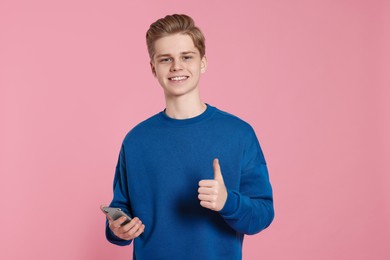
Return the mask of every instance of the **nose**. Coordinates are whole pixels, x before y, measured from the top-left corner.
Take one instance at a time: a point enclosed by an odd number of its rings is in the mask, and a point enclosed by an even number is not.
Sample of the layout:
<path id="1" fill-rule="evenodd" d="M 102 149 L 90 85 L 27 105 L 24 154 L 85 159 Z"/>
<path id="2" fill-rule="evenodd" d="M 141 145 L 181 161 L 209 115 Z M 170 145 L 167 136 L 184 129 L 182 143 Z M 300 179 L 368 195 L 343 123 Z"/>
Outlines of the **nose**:
<path id="1" fill-rule="evenodd" d="M 173 71 L 177 71 L 182 69 L 182 65 L 180 61 L 178 60 L 173 60 L 171 64 L 171 68 L 170 69 L 173 73 Z"/>

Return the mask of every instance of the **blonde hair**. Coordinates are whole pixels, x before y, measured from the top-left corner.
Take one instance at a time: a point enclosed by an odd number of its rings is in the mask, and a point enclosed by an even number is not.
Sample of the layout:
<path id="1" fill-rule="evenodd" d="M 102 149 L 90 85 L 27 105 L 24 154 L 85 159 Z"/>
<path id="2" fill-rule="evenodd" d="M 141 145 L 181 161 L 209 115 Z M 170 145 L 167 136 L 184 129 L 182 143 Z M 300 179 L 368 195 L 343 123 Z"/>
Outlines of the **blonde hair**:
<path id="1" fill-rule="evenodd" d="M 154 46 L 155 41 L 163 37 L 168 36 L 174 34 L 181 34 L 188 35 L 192 38 L 194 45 L 200 53 L 201 58 L 205 55 L 205 38 L 203 34 L 199 28 L 195 26 L 194 20 L 189 16 L 182 14 L 175 14 L 171 15 L 168 15 L 163 18 L 159 19 L 155 22 L 151 24 L 149 29 L 146 34 L 146 41 L 149 55 L 152 60 L 155 53 Z"/>

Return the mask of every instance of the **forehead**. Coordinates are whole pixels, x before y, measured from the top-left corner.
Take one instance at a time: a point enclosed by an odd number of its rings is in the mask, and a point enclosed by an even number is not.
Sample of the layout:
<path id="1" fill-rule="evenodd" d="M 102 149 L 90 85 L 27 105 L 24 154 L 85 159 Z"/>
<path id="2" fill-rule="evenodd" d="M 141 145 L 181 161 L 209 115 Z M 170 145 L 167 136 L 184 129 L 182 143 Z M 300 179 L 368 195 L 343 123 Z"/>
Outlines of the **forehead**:
<path id="1" fill-rule="evenodd" d="M 168 54 L 172 55 L 190 51 L 198 53 L 199 52 L 195 46 L 192 39 L 189 35 L 179 34 L 173 34 L 175 35 L 171 35 L 163 37 L 155 41 L 154 45 L 155 55 Z"/>

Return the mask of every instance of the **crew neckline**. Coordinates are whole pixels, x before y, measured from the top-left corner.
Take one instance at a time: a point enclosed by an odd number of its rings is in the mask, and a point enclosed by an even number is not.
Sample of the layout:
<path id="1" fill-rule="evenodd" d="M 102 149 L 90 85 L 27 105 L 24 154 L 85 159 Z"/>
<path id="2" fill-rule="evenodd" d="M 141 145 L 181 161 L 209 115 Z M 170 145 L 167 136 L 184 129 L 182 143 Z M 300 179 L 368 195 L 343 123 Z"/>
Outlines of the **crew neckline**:
<path id="1" fill-rule="evenodd" d="M 196 116 L 191 118 L 183 119 L 177 119 L 169 117 L 164 111 L 165 111 L 165 109 L 159 113 L 159 118 L 164 122 L 172 126 L 186 126 L 196 124 L 201 122 L 209 118 L 213 115 L 216 110 L 216 108 L 206 103 L 206 110 L 199 115 Z"/>

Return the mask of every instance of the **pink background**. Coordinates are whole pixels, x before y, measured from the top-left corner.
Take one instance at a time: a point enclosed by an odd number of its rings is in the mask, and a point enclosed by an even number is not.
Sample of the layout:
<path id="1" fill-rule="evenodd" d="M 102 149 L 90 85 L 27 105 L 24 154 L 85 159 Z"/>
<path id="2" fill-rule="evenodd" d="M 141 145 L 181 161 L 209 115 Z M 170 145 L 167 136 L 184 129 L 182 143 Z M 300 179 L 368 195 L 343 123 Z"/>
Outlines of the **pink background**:
<path id="1" fill-rule="evenodd" d="M 202 80 L 202 94 L 204 101 L 237 115 L 251 123 L 256 130 L 266 156 L 274 190 L 276 216 L 274 222 L 266 231 L 254 236 L 247 236 L 244 245 L 244 259 L 390 259 L 389 243 L 390 239 L 390 169 L 385 157 L 389 155 L 390 17 L 389 1 L 330 0 L 326 1 L 196 1 L 111 1 L 81 0 L 62 1 L 40 0 L 30 1 L 0 0 L 0 183 L 1 213 L 0 259 L 131 259 L 131 247 L 117 247 L 104 240 L 104 218 L 98 206 L 111 200 L 113 175 L 122 138 L 138 122 L 164 109 L 163 92 L 150 72 L 144 37 L 150 23 L 166 14 L 185 13 L 192 15 L 206 35 L 209 67 Z"/>

